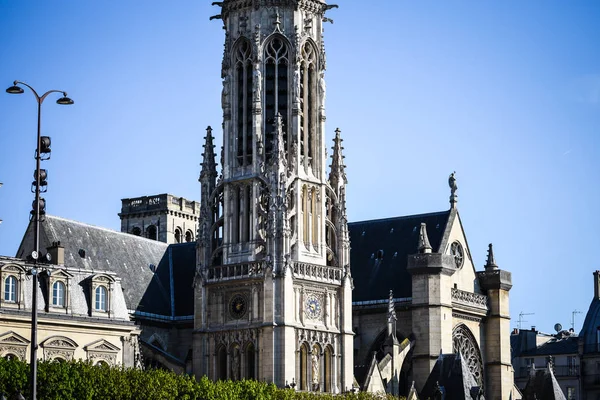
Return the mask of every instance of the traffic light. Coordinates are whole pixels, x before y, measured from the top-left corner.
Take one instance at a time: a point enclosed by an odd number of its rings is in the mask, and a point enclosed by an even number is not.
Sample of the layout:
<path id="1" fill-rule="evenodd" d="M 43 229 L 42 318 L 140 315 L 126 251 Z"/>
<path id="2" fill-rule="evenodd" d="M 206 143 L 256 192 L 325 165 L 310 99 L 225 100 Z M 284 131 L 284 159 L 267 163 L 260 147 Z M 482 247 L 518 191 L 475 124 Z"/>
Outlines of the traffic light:
<path id="1" fill-rule="evenodd" d="M 51 138 L 48 136 L 41 136 L 40 141 L 40 153 L 39 155 L 41 159 L 46 160 L 50 159 L 51 150 L 50 145 L 51 147 Z"/>

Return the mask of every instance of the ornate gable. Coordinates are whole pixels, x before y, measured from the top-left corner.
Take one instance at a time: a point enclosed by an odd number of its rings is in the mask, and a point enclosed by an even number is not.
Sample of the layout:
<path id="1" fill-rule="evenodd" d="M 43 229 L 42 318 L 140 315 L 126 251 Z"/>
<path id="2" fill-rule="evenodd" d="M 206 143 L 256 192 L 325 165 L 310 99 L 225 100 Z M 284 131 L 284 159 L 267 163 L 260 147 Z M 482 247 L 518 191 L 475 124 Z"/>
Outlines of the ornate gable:
<path id="1" fill-rule="evenodd" d="M 67 337 L 63 336 L 51 336 L 41 343 L 40 345 L 43 349 L 44 355 L 44 359 L 47 360 L 62 359 L 68 361 L 73 360 L 74 353 L 78 346 L 78 344 L 71 339 Z"/>
<path id="2" fill-rule="evenodd" d="M 28 346 L 30 342 L 26 339 L 20 335 L 12 331 L 8 331 L 0 336 L 0 357 L 6 357 L 10 355 L 14 355 L 23 361 L 26 359 L 26 351 Z"/>
<path id="3" fill-rule="evenodd" d="M 89 344 L 83 347 L 86 351 L 88 359 L 94 364 L 102 363 L 106 363 L 110 365 L 115 365 L 117 361 L 117 355 L 120 350 L 121 349 L 104 339 L 100 339 Z"/>

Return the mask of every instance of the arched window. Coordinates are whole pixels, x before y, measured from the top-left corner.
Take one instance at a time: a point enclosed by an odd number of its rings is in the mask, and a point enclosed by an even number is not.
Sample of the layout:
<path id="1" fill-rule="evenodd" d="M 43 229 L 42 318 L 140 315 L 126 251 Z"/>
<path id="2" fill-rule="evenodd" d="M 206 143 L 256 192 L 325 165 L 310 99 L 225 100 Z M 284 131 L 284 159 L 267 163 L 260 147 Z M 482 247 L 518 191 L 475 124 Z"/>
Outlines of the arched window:
<path id="1" fill-rule="evenodd" d="M 218 349 L 217 354 L 217 379 L 222 380 L 227 380 L 227 355 L 226 350 L 224 346 L 222 346 Z"/>
<path id="2" fill-rule="evenodd" d="M 299 358 L 299 370 L 298 385 L 299 390 L 308 390 L 308 377 L 309 359 L 308 355 L 309 351 L 306 343 L 300 347 Z"/>
<path id="3" fill-rule="evenodd" d="M 256 379 L 255 368 L 255 349 L 253 345 L 249 344 L 246 349 L 246 379 Z"/>
<path id="4" fill-rule="evenodd" d="M 4 355 L 4 359 L 6 359 L 8 361 L 15 360 L 19 360 L 18 356 L 15 356 L 17 355 L 10 353 L 6 353 L 8 354 Z"/>
<path id="5" fill-rule="evenodd" d="M 149 225 L 146 229 L 146 237 L 149 238 L 147 239 L 158 240 L 157 231 L 157 229 L 155 225 Z"/>
<path id="6" fill-rule="evenodd" d="M 100 367 L 108 367 L 109 365 L 106 361 L 100 360 L 99 360 L 93 365 Z"/>
<path id="7" fill-rule="evenodd" d="M 235 125 L 237 129 L 236 157 L 238 166 L 246 166 L 252 164 L 252 104 L 254 97 L 260 97 L 260 88 L 255 86 L 260 84 L 260 76 L 261 72 L 258 64 L 253 67 L 252 62 L 252 49 L 248 40 L 242 39 L 237 46 L 234 53 L 235 73 L 234 79 L 235 85 L 235 104 L 233 108 L 234 112 Z M 258 98 L 254 101 L 262 101 Z"/>
<path id="8" fill-rule="evenodd" d="M 58 307 L 65 307 L 65 294 L 66 292 L 64 283 L 60 281 L 57 281 L 53 283 L 52 288 L 52 305 Z"/>
<path id="9" fill-rule="evenodd" d="M 17 298 L 17 280 L 13 275 L 9 276 L 5 279 L 4 296 L 4 300 L 8 302 L 16 302 Z"/>
<path id="10" fill-rule="evenodd" d="M 460 324 L 455 327 L 452 334 L 453 342 L 453 352 L 461 354 L 473 376 L 479 385 L 483 386 L 483 366 L 481 353 L 479 347 L 475 338 L 468 327 L 464 324 Z"/>
<path id="11" fill-rule="evenodd" d="M 106 311 L 107 309 L 107 290 L 105 286 L 98 286 L 95 290 L 95 310 L 100 311 Z"/>
<path id="12" fill-rule="evenodd" d="M 314 162 L 312 162 L 315 144 L 313 134 L 315 133 L 317 116 L 317 98 L 315 95 L 317 91 L 316 54 L 315 48 L 310 42 L 306 42 L 302 48 L 301 53 L 302 57 L 299 72 L 300 76 L 299 99 L 301 112 L 300 141 L 300 152 L 303 157 L 304 161 L 309 163 L 314 168 Z"/>
<path id="13" fill-rule="evenodd" d="M 191 230 L 187 230 L 185 236 L 185 241 L 188 242 L 188 243 L 193 241 L 194 240 L 192 231 Z"/>
<path id="14" fill-rule="evenodd" d="M 332 374 L 332 370 L 333 352 L 330 346 L 325 348 L 324 357 L 324 364 L 323 362 L 324 370 L 324 392 L 331 392 L 333 387 L 332 382 L 333 375 Z"/>
<path id="15" fill-rule="evenodd" d="M 133 229 L 132 227 L 131 233 L 136 236 L 141 236 L 141 229 L 138 227 L 134 227 Z"/>
<path id="16" fill-rule="evenodd" d="M 182 232 L 180 228 L 178 226 L 175 230 L 174 237 L 175 235 L 175 242 L 177 243 L 181 243 L 182 237 Z"/>
<path id="17" fill-rule="evenodd" d="M 280 114 L 282 119 L 284 143 L 284 147 L 287 151 L 288 135 L 289 93 L 288 76 L 289 54 L 288 47 L 281 37 L 276 36 L 265 45 L 265 101 L 264 120 L 265 140 L 264 147 L 266 150 L 267 161 L 271 159 L 273 147 L 275 115 Z M 293 84 L 300 86 L 299 76 Z"/>

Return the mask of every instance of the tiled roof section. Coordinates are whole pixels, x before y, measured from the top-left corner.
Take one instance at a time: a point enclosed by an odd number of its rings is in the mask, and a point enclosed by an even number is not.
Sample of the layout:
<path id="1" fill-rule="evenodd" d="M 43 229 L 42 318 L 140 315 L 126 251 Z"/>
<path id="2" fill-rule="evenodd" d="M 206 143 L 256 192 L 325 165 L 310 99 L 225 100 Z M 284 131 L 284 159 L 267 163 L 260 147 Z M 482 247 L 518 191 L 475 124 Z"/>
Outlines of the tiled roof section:
<path id="1" fill-rule="evenodd" d="M 65 254 L 65 266 L 90 271 L 107 271 L 114 272 L 121 279 L 121 283 L 127 308 L 131 310 L 136 309 L 153 275 L 149 265 L 159 265 L 168 246 L 167 244 L 144 238 L 53 216 L 47 215 L 42 223 L 42 231 L 40 235 L 40 248 L 43 249 L 58 241 L 64 246 Z M 17 255 L 29 254 L 32 248 L 31 239 L 32 224 L 30 224 Z"/>
<path id="2" fill-rule="evenodd" d="M 566 399 L 551 369 L 547 368 L 538 370 L 534 368 L 523 392 L 523 400 L 532 400 L 536 399 L 553 400 L 566 400 Z"/>
<path id="3" fill-rule="evenodd" d="M 193 282 L 195 274 L 196 246 L 195 242 L 175 244 L 170 245 L 160 263 L 156 268 L 156 272 L 149 284 L 146 292 L 143 296 L 138 307 L 138 311 L 170 317 L 190 316 L 194 314 L 193 293 Z"/>
<path id="4" fill-rule="evenodd" d="M 353 291 L 353 302 L 386 299 L 389 291 L 393 289 L 394 297 L 412 297 L 411 277 L 407 271 L 407 256 L 418 253 L 418 243 L 420 224 L 426 223 L 429 240 L 434 252 L 438 251 L 448 220 L 451 211 L 440 212 L 350 223 L 349 228 L 351 247 L 350 255 L 352 276 L 355 287 Z"/>

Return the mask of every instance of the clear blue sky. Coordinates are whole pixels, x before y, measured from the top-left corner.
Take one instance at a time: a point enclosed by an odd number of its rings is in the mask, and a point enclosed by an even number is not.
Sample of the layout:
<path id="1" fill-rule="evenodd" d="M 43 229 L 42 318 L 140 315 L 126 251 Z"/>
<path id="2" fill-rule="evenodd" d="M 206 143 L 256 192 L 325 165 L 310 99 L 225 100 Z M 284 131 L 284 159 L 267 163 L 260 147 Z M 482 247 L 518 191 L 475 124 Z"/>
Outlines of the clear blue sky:
<path id="1" fill-rule="evenodd" d="M 511 292 L 512 326 L 516 326 L 519 312 L 533 313 L 524 325 L 550 332 L 556 321 L 569 328 L 572 310 L 586 311 L 592 296 L 592 271 L 599 269 L 600 217 L 600 5 L 599 1 L 465 1 L 425 2 L 392 0 L 368 1 L 339 1 L 340 8 L 327 12 L 335 24 L 326 24 L 327 74 L 327 130 L 329 142 L 336 127 L 342 129 L 348 170 L 348 210 L 351 221 L 444 210 L 448 208 L 447 175 L 457 170 L 459 207 L 473 257 L 479 269 L 483 267 L 488 242 L 494 242 L 499 267 L 512 271 L 514 286 Z M 223 34 L 220 21 L 208 21 L 220 9 L 208 1 L 30 1 L 0 0 L 0 83 L 8 88 L 15 79 L 27 82 L 41 92 L 51 89 L 66 90 L 77 104 L 70 107 L 56 105 L 54 96 L 43 103 L 42 133 L 52 137 L 52 159 L 44 164 L 49 174 L 47 209 L 50 214 L 119 230 L 120 198 L 167 192 L 192 199 L 200 199 L 198 179 L 202 140 L 207 124 L 221 135 L 220 80 Z M 33 195 L 29 192 L 34 168 L 36 105 L 31 93 L 15 96 L 0 92 L 0 215 L 0 254 L 14 256 L 27 224 Z M 584 315 L 577 315 L 575 328 L 579 331 Z"/>

